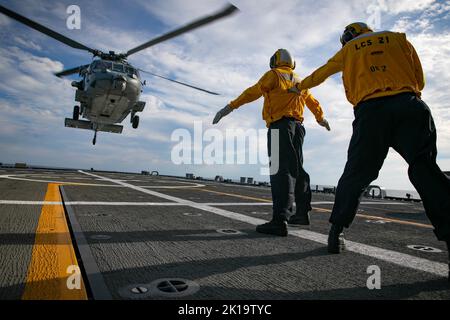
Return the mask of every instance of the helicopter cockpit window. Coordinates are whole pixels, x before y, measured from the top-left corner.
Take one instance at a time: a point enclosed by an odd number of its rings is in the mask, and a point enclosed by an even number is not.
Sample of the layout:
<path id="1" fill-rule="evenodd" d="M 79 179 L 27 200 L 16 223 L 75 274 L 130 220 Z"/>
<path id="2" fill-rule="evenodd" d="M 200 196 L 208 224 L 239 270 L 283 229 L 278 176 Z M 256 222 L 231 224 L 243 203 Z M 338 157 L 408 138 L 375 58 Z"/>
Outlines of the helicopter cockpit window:
<path id="1" fill-rule="evenodd" d="M 131 67 L 125 66 L 125 72 L 130 76 L 137 76 L 137 70 Z"/>
<path id="2" fill-rule="evenodd" d="M 124 66 L 121 64 L 114 63 L 113 65 L 113 69 L 111 70 L 118 72 L 124 72 Z"/>
<path id="3" fill-rule="evenodd" d="M 111 70 L 112 66 L 112 64 L 111 62 L 103 61 L 94 61 L 91 68 L 93 71 L 94 72 L 105 72 L 107 68 Z"/>
<path id="4" fill-rule="evenodd" d="M 103 64 L 105 68 L 111 70 L 112 68 L 112 62 L 108 62 L 104 61 Z"/>

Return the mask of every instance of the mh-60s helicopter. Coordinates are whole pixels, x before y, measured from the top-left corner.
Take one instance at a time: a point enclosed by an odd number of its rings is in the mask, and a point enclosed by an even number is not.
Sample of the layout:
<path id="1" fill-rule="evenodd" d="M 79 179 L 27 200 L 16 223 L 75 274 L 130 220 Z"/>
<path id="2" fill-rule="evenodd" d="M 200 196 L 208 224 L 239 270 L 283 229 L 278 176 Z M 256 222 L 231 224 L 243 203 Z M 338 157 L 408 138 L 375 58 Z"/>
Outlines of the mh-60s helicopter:
<path id="1" fill-rule="evenodd" d="M 55 74 L 59 77 L 66 76 L 77 73 L 83 78 L 79 81 L 73 81 L 72 86 L 76 88 L 75 101 L 79 102 L 81 106 L 75 106 L 73 110 L 73 117 L 65 119 L 65 126 L 75 128 L 86 129 L 95 131 L 92 143 L 95 145 L 98 131 L 117 133 L 122 133 L 123 126 L 116 124 L 122 122 L 129 114 L 132 127 L 136 129 L 139 124 L 139 117 L 135 114 L 144 110 L 145 102 L 139 100 L 145 80 L 142 83 L 139 71 L 211 94 L 218 95 L 216 93 L 133 67 L 127 60 L 130 55 L 219 19 L 227 16 L 235 12 L 237 8 L 231 4 L 222 10 L 214 14 L 196 20 L 184 26 L 149 41 L 124 53 L 118 54 L 112 51 L 105 53 L 99 50 L 90 48 L 25 17 L 0 5 L 0 12 L 73 48 L 88 51 L 97 59 L 88 64 L 65 70 Z M 87 120 L 79 120 L 80 115 Z"/>

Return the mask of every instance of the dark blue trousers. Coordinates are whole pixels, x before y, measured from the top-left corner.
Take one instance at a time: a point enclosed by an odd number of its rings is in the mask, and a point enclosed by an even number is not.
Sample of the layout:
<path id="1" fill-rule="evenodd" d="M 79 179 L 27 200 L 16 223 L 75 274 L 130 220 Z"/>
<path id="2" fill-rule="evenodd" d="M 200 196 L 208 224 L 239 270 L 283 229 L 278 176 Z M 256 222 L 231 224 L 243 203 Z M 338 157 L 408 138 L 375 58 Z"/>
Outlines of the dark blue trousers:
<path id="1" fill-rule="evenodd" d="M 348 150 L 348 159 L 343 173 L 337 186 L 335 202 L 330 220 L 331 223 L 349 227 L 356 214 L 363 191 L 372 181 L 376 179 L 386 157 L 390 147 L 397 151 L 409 165 L 408 174 L 410 180 L 421 197 L 427 215 L 435 229 L 434 232 L 439 240 L 450 241 L 450 180 L 440 169 L 436 163 L 437 150 L 436 145 L 436 130 L 430 109 L 421 99 L 412 93 L 404 93 L 393 96 L 373 99 L 360 103 L 355 109 L 355 119 L 353 123 L 353 133 Z"/>
<path id="2" fill-rule="evenodd" d="M 310 177 L 303 167 L 303 155 L 302 148 L 305 135 L 305 129 L 301 123 L 295 119 L 291 118 L 284 118 L 271 124 L 268 131 L 268 146 L 269 158 L 272 154 L 272 134 L 274 130 L 278 130 L 278 157 L 271 157 L 271 169 L 278 168 L 277 172 L 270 176 L 271 187 L 273 203 L 273 219 L 278 221 L 283 220 L 287 220 L 293 213 L 293 203 L 295 198 L 296 206 L 296 213 L 303 214 L 311 210 L 311 200 Z M 279 158 L 278 164 L 273 163 L 274 158 Z"/>

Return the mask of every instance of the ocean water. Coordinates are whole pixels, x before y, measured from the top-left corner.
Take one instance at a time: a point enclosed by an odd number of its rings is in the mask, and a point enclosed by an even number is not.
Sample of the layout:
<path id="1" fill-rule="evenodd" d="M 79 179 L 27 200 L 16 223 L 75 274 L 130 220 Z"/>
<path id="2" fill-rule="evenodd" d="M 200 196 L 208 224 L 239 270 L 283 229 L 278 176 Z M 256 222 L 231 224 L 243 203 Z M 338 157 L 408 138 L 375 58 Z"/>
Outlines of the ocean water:
<path id="1" fill-rule="evenodd" d="M 419 194 L 414 190 L 398 190 L 386 189 L 386 194 L 388 197 L 392 197 L 407 198 L 406 195 L 407 193 L 411 194 L 411 198 L 414 199 L 421 199 Z"/>

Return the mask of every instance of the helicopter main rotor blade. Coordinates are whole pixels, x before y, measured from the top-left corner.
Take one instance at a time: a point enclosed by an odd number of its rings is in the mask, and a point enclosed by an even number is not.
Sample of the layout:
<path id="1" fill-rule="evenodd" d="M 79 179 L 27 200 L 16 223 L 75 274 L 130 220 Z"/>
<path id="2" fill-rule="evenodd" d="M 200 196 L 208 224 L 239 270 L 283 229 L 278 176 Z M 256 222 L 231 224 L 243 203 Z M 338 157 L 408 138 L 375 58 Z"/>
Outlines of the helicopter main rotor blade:
<path id="1" fill-rule="evenodd" d="M 78 73 L 82 70 L 88 67 L 90 65 L 88 64 L 86 65 L 84 65 L 69 69 L 64 70 L 60 72 L 54 74 L 58 77 L 61 77 L 73 74 Z"/>
<path id="2" fill-rule="evenodd" d="M 231 4 L 222 10 L 216 13 L 209 16 L 204 17 L 194 21 L 180 28 L 174 30 L 168 33 L 153 39 L 139 46 L 128 51 L 124 56 L 128 56 L 142 50 L 154 45 L 172 38 L 207 24 L 227 16 L 233 13 L 239 9 Z"/>
<path id="3" fill-rule="evenodd" d="M 11 18 L 16 20 L 26 25 L 59 41 L 73 48 L 84 50 L 93 53 L 97 51 L 90 48 L 61 34 L 58 33 L 46 27 L 23 16 L 0 5 L 0 12 Z"/>
<path id="4" fill-rule="evenodd" d="M 221 95 L 218 93 L 214 92 L 197 87 L 192 85 L 188 84 L 175 80 L 159 75 L 155 74 L 151 72 L 145 71 L 141 69 L 138 70 L 144 73 L 149 74 L 153 76 L 161 78 L 175 83 L 185 86 L 201 91 L 212 95 Z"/>

